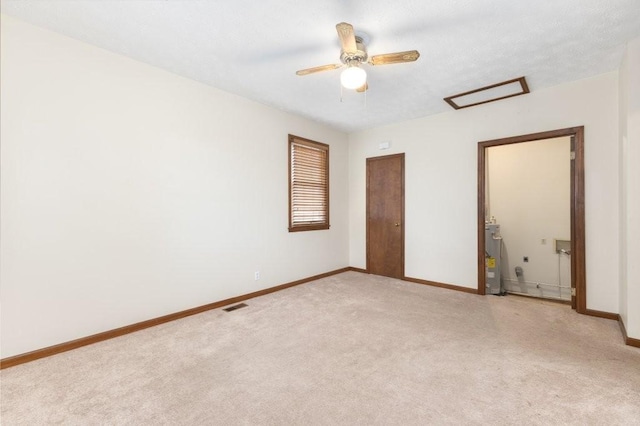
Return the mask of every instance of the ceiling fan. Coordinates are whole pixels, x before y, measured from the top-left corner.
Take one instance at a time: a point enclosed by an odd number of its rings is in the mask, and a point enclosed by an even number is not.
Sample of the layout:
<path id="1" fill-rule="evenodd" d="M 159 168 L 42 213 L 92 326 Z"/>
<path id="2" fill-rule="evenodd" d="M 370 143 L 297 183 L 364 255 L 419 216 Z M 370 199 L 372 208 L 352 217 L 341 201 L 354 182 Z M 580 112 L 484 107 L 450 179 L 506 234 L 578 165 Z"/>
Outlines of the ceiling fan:
<path id="1" fill-rule="evenodd" d="M 352 25 L 344 22 L 340 22 L 336 26 L 341 45 L 340 64 L 332 64 L 299 70 L 295 74 L 302 76 L 314 73 L 347 67 L 341 74 L 341 82 L 342 86 L 348 89 L 354 89 L 359 92 L 363 92 L 368 89 L 368 85 L 366 81 L 366 72 L 360 65 L 367 63 L 373 66 L 417 61 L 420 55 L 417 50 L 415 50 L 377 55 L 369 57 L 362 37 L 355 35 L 354 30 Z"/>

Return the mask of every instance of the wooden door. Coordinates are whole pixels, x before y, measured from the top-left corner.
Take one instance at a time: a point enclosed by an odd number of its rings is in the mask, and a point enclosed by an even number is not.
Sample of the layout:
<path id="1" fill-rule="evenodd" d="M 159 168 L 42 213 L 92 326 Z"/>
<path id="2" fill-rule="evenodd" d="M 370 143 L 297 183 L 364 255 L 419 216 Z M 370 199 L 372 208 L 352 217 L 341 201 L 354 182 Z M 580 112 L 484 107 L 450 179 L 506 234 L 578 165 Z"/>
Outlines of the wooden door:
<path id="1" fill-rule="evenodd" d="M 372 274 L 381 275 L 396 278 L 404 278 L 404 154 L 398 154 L 367 159 L 367 210 L 366 214 L 367 236 L 367 271 Z"/>
<path id="2" fill-rule="evenodd" d="M 576 141 L 575 135 L 570 136 L 570 171 L 571 211 L 570 232 L 572 256 L 576 256 L 578 252 L 575 248 L 575 242 L 577 241 L 576 222 L 574 219 L 575 214 L 574 211 L 574 197 L 576 185 L 575 158 L 576 145 L 575 141 Z M 572 309 L 577 309 L 576 284 L 576 280 L 574 279 L 576 272 L 576 263 L 572 258 L 570 266 L 571 282 L 571 305 Z"/>

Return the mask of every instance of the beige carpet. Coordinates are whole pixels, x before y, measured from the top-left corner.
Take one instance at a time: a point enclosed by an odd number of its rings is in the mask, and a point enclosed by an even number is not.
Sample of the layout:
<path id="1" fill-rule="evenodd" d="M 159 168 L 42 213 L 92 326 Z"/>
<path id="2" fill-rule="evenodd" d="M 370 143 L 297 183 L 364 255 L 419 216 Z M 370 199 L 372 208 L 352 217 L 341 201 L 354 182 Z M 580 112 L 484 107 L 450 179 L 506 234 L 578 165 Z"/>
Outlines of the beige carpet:
<path id="1" fill-rule="evenodd" d="M 349 272 L 247 301 L 248 307 L 228 313 L 216 310 L 0 372 L 2 425 L 78 424 L 187 425 L 220 424 L 297 425 L 308 424 L 341 425 L 458 424 L 592 424 L 623 425 L 640 424 L 640 349 L 623 345 L 617 322 L 574 314 L 566 305 L 518 297 L 478 296 L 353 272 Z"/>

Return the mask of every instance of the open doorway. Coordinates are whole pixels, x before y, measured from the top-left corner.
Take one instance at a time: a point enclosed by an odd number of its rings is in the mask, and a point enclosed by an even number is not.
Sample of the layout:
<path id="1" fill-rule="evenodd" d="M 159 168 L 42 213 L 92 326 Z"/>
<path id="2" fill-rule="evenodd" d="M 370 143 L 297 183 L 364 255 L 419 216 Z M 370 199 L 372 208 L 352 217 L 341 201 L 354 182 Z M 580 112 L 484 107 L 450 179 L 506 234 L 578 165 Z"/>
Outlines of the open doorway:
<path id="1" fill-rule="evenodd" d="M 494 294 L 509 293 L 571 303 L 570 259 L 570 168 L 571 136 L 564 137 L 490 147 L 485 150 L 486 166 L 485 241 L 488 258 L 487 266 L 493 266 L 487 274 L 487 292 Z"/>
<path id="2" fill-rule="evenodd" d="M 554 249 L 558 246 L 559 268 L 562 268 L 562 261 L 568 262 L 570 269 L 570 283 L 564 284 L 570 284 L 571 306 L 580 313 L 586 313 L 585 241 L 584 194 L 584 127 L 575 127 L 564 129 L 481 142 L 478 145 L 478 288 L 478 294 L 494 293 L 491 286 L 495 286 L 494 274 L 489 267 L 495 265 L 495 255 L 487 254 L 491 248 L 492 242 L 485 239 L 486 234 L 485 227 L 492 222 L 490 209 L 487 204 L 489 197 L 487 182 L 487 160 L 490 156 L 489 151 L 492 147 L 504 147 L 509 145 L 526 143 L 547 141 L 551 139 L 566 140 L 570 148 L 569 204 L 569 241 L 562 238 L 548 238 L 544 237 L 539 240 L 540 244 L 549 245 Z M 519 261 L 524 261 L 524 257 Z"/>

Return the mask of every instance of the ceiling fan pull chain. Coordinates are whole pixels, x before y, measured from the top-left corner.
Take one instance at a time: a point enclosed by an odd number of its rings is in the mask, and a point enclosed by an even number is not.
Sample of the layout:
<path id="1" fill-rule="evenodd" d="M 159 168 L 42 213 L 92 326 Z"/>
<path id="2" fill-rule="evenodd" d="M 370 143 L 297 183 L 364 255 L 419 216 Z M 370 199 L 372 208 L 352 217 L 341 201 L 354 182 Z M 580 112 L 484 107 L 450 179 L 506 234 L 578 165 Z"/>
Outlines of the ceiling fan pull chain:
<path id="1" fill-rule="evenodd" d="M 366 111 L 367 108 L 367 94 L 368 90 L 365 90 L 364 93 L 364 107 Z"/>

